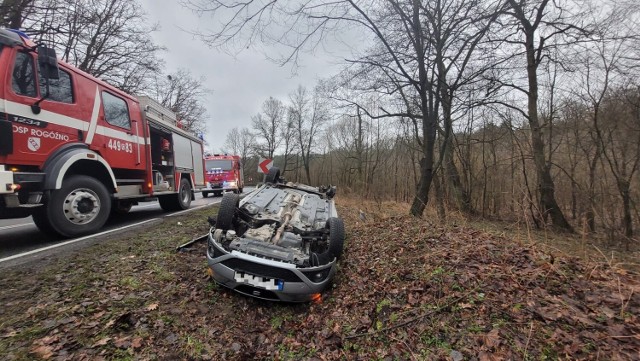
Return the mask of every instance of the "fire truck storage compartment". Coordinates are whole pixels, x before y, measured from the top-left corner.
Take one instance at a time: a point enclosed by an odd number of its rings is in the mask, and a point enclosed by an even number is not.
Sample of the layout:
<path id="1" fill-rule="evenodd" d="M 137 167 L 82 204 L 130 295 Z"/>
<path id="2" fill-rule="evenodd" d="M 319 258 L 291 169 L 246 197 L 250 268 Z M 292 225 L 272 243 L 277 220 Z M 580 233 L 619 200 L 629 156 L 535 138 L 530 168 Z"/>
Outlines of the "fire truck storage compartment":
<path id="1" fill-rule="evenodd" d="M 154 191 L 169 191 L 175 189 L 174 170 L 174 149 L 173 145 L 172 134 L 162 129 L 162 127 L 150 121 L 150 138 L 151 152 L 153 177 L 153 185 Z"/>

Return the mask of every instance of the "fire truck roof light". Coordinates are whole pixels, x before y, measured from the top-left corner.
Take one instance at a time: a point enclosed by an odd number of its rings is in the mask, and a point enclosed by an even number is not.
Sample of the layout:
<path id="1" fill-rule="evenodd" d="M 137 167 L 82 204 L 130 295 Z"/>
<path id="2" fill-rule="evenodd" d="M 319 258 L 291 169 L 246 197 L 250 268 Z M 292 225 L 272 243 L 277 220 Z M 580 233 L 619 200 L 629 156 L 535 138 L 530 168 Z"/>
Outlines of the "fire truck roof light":
<path id="1" fill-rule="evenodd" d="M 23 40 L 16 32 L 9 29 L 0 29 L 0 44 L 10 46 L 14 46 L 23 45 Z"/>
<path id="2" fill-rule="evenodd" d="M 17 34 L 21 37 L 26 39 L 30 39 L 30 37 L 25 33 L 19 30 L 15 29 L 6 29 Z"/>

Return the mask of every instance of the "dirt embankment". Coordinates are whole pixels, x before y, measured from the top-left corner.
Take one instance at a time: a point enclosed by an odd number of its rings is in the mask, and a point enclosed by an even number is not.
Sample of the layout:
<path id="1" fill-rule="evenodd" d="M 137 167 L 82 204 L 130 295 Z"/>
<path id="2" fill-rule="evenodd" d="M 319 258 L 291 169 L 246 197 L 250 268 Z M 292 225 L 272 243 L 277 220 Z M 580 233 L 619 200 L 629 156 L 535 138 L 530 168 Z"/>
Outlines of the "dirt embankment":
<path id="1" fill-rule="evenodd" d="M 517 360 L 570 359 L 631 360 L 640 358 L 640 292 L 638 275 L 621 269 L 551 254 L 509 239 L 466 227 L 446 227 L 404 215 L 405 211 L 385 206 L 384 212 L 370 211 L 362 222 L 358 208 L 337 199 L 347 227 L 347 244 L 333 288 L 323 295 L 322 303 L 289 305 L 254 300 L 215 286 L 206 276 L 205 244 L 195 245 L 189 252 L 175 253 L 175 246 L 207 231 L 206 216 L 216 212 L 211 209 L 165 220 L 162 224 L 132 236 L 123 236 L 48 261 L 43 265 L 4 272 L 0 277 L 0 353 L 3 359 L 74 359 L 78 360 L 131 359 L 191 360 L 195 359 L 360 360 Z"/>

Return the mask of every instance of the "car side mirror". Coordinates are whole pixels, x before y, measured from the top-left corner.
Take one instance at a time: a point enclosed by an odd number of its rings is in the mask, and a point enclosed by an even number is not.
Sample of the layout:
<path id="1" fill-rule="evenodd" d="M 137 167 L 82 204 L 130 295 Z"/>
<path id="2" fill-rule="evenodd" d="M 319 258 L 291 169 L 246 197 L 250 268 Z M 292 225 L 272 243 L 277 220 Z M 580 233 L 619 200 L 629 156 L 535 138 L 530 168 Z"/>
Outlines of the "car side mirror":
<path id="1" fill-rule="evenodd" d="M 40 70 L 40 74 L 46 79 L 59 79 L 59 70 L 57 58 L 55 50 L 44 45 L 39 45 L 37 49 L 38 57 L 38 61 Z"/>

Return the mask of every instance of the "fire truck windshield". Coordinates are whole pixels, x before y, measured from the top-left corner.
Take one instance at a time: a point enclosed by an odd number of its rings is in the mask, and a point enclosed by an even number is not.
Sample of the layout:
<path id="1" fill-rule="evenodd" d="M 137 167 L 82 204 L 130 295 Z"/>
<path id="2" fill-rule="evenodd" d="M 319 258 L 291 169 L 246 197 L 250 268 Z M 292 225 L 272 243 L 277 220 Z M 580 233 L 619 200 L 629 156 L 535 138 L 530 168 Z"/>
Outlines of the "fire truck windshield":
<path id="1" fill-rule="evenodd" d="M 227 171 L 232 169 L 232 161 L 230 160 L 206 160 L 205 162 L 207 171 L 208 170 L 210 170 L 214 168 L 220 168 L 224 171 Z"/>

